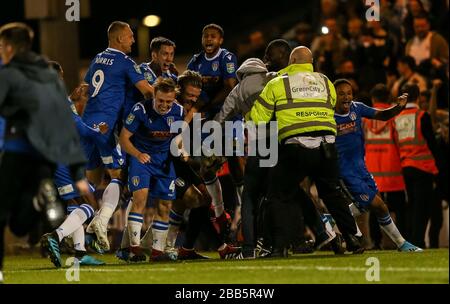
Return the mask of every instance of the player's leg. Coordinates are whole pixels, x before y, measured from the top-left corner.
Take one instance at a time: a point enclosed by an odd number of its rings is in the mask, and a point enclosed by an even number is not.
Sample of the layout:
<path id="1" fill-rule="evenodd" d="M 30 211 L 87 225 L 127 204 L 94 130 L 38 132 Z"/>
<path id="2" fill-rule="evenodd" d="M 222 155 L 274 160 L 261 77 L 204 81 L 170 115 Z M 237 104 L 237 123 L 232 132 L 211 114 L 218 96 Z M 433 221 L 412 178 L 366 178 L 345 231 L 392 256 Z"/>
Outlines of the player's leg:
<path id="1" fill-rule="evenodd" d="M 88 231 L 94 231 L 100 244 L 105 251 L 109 251 L 109 243 L 107 235 L 107 228 L 109 221 L 117 207 L 119 202 L 123 184 L 122 179 L 122 171 L 121 169 L 124 164 L 124 159 L 121 153 L 120 148 L 115 141 L 113 132 L 107 137 L 102 137 L 96 142 L 103 164 L 107 169 L 108 173 L 111 178 L 110 182 L 104 191 L 102 198 L 102 205 L 98 213 L 92 221 L 88 228 Z"/>
<path id="2" fill-rule="evenodd" d="M 244 175 L 245 157 L 240 157 L 235 156 L 231 157 L 228 157 L 228 161 L 230 173 L 232 177 L 234 185 L 236 189 L 237 201 L 230 229 L 234 232 L 237 232 L 238 225 L 241 220 L 242 199 L 244 186 Z"/>
<path id="3" fill-rule="evenodd" d="M 62 264 L 59 249 L 59 245 L 65 237 L 72 235 L 74 232 L 80 228 L 83 228 L 83 224 L 90 218 L 93 216 L 94 212 L 93 208 L 87 204 L 83 204 L 80 206 L 68 206 L 68 215 L 65 220 L 57 229 L 50 233 L 44 235 L 41 239 L 41 247 L 44 252 L 47 252 L 53 264 L 57 267 L 61 267 Z M 84 247 L 84 231 L 83 234 L 83 244 L 79 245 Z"/>
<path id="4" fill-rule="evenodd" d="M 152 170 L 153 176 L 150 189 L 152 198 L 156 199 L 156 208 L 152 228 L 153 243 L 152 250 L 151 260 L 155 261 L 162 260 L 173 260 L 175 257 L 165 254 L 164 251 L 166 246 L 169 224 L 170 212 L 172 208 L 172 202 L 176 199 L 175 170 L 172 162 L 167 159 L 168 156 L 164 153 L 152 155 L 154 163 L 150 168 Z"/>
<path id="5" fill-rule="evenodd" d="M 162 199 L 158 199 L 156 205 L 156 211 L 153 222 L 152 227 L 153 243 L 151 260 L 155 261 L 163 259 L 166 260 L 166 256 L 164 252 L 166 245 L 169 225 L 169 221 L 170 211 L 172 207 L 172 201 Z"/>
<path id="6" fill-rule="evenodd" d="M 75 256 L 79 261 L 80 265 L 91 266 L 104 265 L 105 263 L 104 262 L 93 257 L 87 254 L 87 251 L 85 247 L 85 233 L 84 228 L 82 225 L 71 234 L 73 242 L 75 251 Z"/>
<path id="7" fill-rule="evenodd" d="M 143 222 L 143 214 L 148 197 L 149 189 L 144 186 L 144 188 L 138 189 L 133 192 L 133 199 L 134 200 L 130 201 L 131 206 L 130 211 L 127 217 L 127 225 L 128 235 L 130 243 L 130 261 L 141 261 L 146 259 L 140 247 L 141 233 Z"/>
<path id="8" fill-rule="evenodd" d="M 204 161 L 202 161 L 202 165 L 200 170 L 200 174 L 204 181 L 207 190 L 212 199 L 212 203 L 214 210 L 215 218 L 219 218 L 223 215 L 224 211 L 224 205 L 222 192 L 222 188 L 219 180 L 216 174 L 217 170 L 216 167 L 212 167 L 205 165 Z"/>
<path id="9" fill-rule="evenodd" d="M 424 250 L 406 241 L 401 234 L 398 229 L 391 217 L 387 206 L 382 199 L 378 193 L 377 193 L 373 199 L 370 204 L 370 210 L 374 213 L 381 228 L 397 246 L 399 251 L 410 252 L 419 252 Z"/>

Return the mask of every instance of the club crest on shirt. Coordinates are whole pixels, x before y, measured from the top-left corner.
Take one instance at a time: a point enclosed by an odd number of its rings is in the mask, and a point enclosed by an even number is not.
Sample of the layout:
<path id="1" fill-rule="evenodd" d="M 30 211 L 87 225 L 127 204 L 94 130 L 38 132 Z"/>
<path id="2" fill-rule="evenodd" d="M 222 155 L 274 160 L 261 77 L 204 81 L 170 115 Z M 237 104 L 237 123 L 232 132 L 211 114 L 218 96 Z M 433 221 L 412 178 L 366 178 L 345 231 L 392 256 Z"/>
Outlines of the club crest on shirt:
<path id="1" fill-rule="evenodd" d="M 136 187 L 139 185 L 140 181 L 140 180 L 139 176 L 136 176 L 132 177 L 132 184 Z"/>
<path id="2" fill-rule="evenodd" d="M 355 112 L 351 112 L 350 115 L 351 120 L 354 121 L 357 119 L 357 116 Z"/>
<path id="3" fill-rule="evenodd" d="M 212 69 L 214 72 L 218 70 L 219 64 L 219 63 L 220 62 L 216 61 L 212 63 Z"/>
<path id="4" fill-rule="evenodd" d="M 230 73 L 234 73 L 235 71 L 235 64 L 233 63 L 227 63 L 226 66 L 227 68 L 227 72 Z"/>
<path id="5" fill-rule="evenodd" d="M 144 75 L 145 79 L 150 83 L 154 82 L 154 79 L 152 74 L 148 72 L 145 72 Z"/>
<path id="6" fill-rule="evenodd" d="M 169 128 L 174 121 L 175 120 L 173 116 L 169 116 L 171 117 L 167 117 L 167 123 L 169 126 Z"/>
<path id="7" fill-rule="evenodd" d="M 126 121 L 126 123 L 127 125 L 131 125 L 133 122 L 135 118 L 135 115 L 131 113 L 130 113 L 127 118 Z"/>

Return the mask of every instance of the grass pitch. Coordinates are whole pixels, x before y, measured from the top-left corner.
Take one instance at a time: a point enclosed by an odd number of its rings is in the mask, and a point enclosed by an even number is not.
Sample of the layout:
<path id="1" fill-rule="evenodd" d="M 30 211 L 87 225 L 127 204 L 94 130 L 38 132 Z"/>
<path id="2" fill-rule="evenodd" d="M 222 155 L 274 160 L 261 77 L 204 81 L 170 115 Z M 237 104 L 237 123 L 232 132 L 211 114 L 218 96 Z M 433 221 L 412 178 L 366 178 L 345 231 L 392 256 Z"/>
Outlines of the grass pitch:
<path id="1" fill-rule="evenodd" d="M 111 254 L 96 257 L 105 261 L 107 265 L 95 267 L 81 267 L 79 274 L 79 282 L 67 282 L 66 277 L 66 272 L 69 268 L 56 269 L 50 261 L 36 255 L 32 256 L 6 256 L 4 273 L 5 283 L 10 284 L 111 284 L 133 284 L 137 283 L 152 284 L 278 284 L 317 284 L 322 283 L 333 284 L 337 283 L 344 284 L 354 283 L 367 284 L 381 283 L 422 284 L 449 283 L 449 252 L 447 248 L 437 250 L 427 250 L 421 253 L 402 253 L 394 251 L 368 251 L 361 255 L 354 255 L 336 256 L 329 252 L 317 252 L 313 254 L 293 255 L 286 259 L 228 260 L 220 260 L 217 253 L 205 253 L 214 259 L 203 261 L 198 261 L 128 264 L 119 261 Z M 380 269 L 379 281 L 366 281 L 366 273 L 374 274 L 373 269 L 374 263 L 372 257 L 378 258 Z M 68 257 L 63 255 L 63 263 Z"/>

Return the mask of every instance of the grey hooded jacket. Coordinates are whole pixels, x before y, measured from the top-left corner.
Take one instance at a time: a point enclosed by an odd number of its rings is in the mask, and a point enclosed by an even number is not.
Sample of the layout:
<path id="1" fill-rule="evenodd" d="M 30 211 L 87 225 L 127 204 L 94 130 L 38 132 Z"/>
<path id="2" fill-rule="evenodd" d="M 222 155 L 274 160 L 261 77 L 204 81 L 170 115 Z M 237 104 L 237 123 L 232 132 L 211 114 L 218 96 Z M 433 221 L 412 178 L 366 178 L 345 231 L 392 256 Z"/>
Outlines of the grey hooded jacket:
<path id="1" fill-rule="evenodd" d="M 48 63 L 41 57 L 33 53 L 28 53 L 21 56 L 16 56 L 11 62 L 0 69 L 0 115 L 6 120 L 8 125 L 23 130 L 32 146 L 44 157 L 50 162 L 73 166 L 82 166 L 86 161 L 75 126 L 70 108 L 67 104 L 67 94 L 64 86 L 55 72 L 48 67 Z"/>
<path id="2" fill-rule="evenodd" d="M 245 115 L 251 108 L 259 95 L 269 81 L 277 76 L 277 73 L 268 71 L 263 61 L 257 58 L 249 58 L 238 68 L 237 72 L 238 83 L 229 94 L 225 100 L 221 110 L 215 117 L 214 120 L 222 124 L 223 123 L 237 114 Z"/>

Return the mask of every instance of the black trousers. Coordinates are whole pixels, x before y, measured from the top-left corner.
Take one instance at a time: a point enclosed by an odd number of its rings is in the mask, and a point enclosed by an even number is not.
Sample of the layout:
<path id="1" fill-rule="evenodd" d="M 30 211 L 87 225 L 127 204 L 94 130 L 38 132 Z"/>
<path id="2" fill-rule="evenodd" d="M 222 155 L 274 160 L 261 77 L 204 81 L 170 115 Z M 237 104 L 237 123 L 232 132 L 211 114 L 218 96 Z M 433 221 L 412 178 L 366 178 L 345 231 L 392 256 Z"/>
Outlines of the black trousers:
<path id="1" fill-rule="evenodd" d="M 265 194 L 265 187 L 267 180 L 269 168 L 260 166 L 259 162 L 261 158 L 254 156 L 249 156 L 246 163 L 244 179 L 244 187 L 242 201 L 242 209 L 241 209 L 243 241 L 243 251 L 249 254 L 252 254 L 256 244 L 256 236 L 263 234 L 263 230 L 262 225 L 257 225 L 258 221 L 263 222 L 262 218 L 258 219 L 258 214 L 260 214 L 260 208 L 261 196 Z"/>
<path id="2" fill-rule="evenodd" d="M 415 245 L 423 248 L 425 244 L 424 241 L 426 228 L 430 216 L 431 204 L 433 204 L 434 193 L 433 188 L 434 175 L 412 167 L 402 168 L 405 181 L 408 199 L 408 220 L 410 240 Z"/>
<path id="3" fill-rule="evenodd" d="M 357 231 L 355 220 L 351 214 L 349 207 L 350 202 L 343 192 L 338 179 L 339 174 L 337 152 L 334 144 L 327 144 L 327 146 L 315 149 L 310 149 L 294 144 L 289 144 L 280 146 L 278 163 L 270 173 L 268 191 L 268 204 L 267 208 L 269 213 L 272 239 L 274 248 L 285 248 L 292 242 L 293 238 L 292 229 L 286 223 L 291 216 L 290 211 L 290 205 L 295 199 L 298 194 L 299 183 L 308 175 L 316 184 L 319 195 L 336 221 L 339 228 L 343 234 L 344 238 L 347 238 L 349 234 L 354 235 Z"/>
<path id="4" fill-rule="evenodd" d="M 34 158 L 26 154 L 20 154 L 8 152 L 4 152 L 1 158 L 0 163 L 0 231 L 1 236 L 0 270 L 3 264 L 3 252 L 4 248 L 3 239 L 4 229 L 7 224 L 13 233 L 20 237 L 25 236 L 40 218 L 40 214 L 35 210 L 32 203 L 33 197 L 37 194 L 40 183 L 40 181 L 46 178 L 53 178 L 55 167 L 43 160 Z"/>

